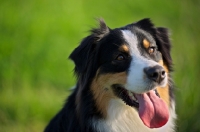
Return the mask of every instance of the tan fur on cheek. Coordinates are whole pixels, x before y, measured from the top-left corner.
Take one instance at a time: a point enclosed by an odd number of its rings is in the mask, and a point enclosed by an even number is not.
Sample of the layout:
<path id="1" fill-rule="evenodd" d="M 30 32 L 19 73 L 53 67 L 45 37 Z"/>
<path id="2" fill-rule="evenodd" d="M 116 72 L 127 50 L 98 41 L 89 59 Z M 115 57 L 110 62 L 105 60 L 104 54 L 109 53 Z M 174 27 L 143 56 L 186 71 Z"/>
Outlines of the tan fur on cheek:
<path id="1" fill-rule="evenodd" d="M 159 62 L 158 63 L 163 66 L 163 60 L 159 60 Z"/>
<path id="2" fill-rule="evenodd" d="M 107 115 L 107 110 L 109 101 L 113 98 L 117 98 L 114 94 L 112 88 L 110 87 L 114 84 L 122 84 L 122 85 L 126 83 L 126 80 L 127 76 L 126 72 L 120 72 L 122 73 L 110 74 L 105 74 L 95 77 L 93 81 L 92 80 L 91 88 L 97 108 L 103 115 L 105 118 Z"/>
<path id="3" fill-rule="evenodd" d="M 165 87 L 158 87 L 157 90 L 161 98 L 165 101 L 169 108 L 170 104 L 169 89 L 168 83 Z M 160 60 L 159 63 L 160 64 L 162 65 L 168 77 L 168 75 L 169 71 L 166 65 L 164 63 L 163 65 L 163 60 Z"/>
<path id="4" fill-rule="evenodd" d="M 159 87 L 158 86 L 157 91 L 162 99 L 163 99 L 168 106 L 169 107 L 170 106 L 169 93 L 169 86 L 168 85 L 164 87 Z"/>

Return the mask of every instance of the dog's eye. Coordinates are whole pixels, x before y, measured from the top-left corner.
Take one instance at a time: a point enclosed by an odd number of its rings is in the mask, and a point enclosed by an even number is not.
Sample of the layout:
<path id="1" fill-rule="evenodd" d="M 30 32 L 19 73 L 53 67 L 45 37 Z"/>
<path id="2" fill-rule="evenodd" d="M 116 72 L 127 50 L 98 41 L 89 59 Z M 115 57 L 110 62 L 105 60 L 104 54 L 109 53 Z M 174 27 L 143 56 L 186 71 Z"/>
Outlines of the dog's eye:
<path id="1" fill-rule="evenodd" d="M 156 48 L 154 47 L 149 47 L 148 52 L 149 54 L 153 54 L 155 52 Z"/>
<path id="2" fill-rule="evenodd" d="M 116 60 L 121 61 L 125 59 L 125 57 L 124 56 L 120 54 L 120 56 L 119 54 L 116 58 Z"/>

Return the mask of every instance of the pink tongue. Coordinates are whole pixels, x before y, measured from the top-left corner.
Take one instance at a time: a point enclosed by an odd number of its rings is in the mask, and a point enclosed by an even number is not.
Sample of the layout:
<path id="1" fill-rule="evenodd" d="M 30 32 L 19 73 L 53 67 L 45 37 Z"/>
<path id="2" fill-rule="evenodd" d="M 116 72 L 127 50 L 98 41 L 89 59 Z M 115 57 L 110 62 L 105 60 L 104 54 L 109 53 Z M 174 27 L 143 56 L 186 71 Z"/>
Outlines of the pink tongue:
<path id="1" fill-rule="evenodd" d="M 146 126 L 150 128 L 157 128 L 161 127 L 167 123 L 169 117 L 169 113 L 168 108 L 166 104 L 162 99 L 157 96 L 153 90 L 152 90 L 148 93 L 140 94 L 136 94 L 136 98 L 138 99 L 139 105 L 139 115 L 141 119 Z"/>

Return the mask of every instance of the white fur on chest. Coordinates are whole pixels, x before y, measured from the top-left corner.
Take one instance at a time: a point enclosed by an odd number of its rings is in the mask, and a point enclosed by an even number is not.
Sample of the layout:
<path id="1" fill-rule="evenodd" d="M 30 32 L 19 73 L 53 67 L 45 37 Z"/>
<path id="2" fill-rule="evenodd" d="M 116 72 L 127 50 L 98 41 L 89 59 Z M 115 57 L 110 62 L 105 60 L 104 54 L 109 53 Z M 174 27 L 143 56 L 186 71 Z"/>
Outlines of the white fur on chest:
<path id="1" fill-rule="evenodd" d="M 104 120 L 93 121 L 95 129 L 99 132 L 173 132 L 174 125 L 174 121 L 173 121 L 176 117 L 174 110 L 170 110 L 170 117 L 168 123 L 164 126 L 160 128 L 156 129 L 151 129 L 145 126 L 139 117 L 138 112 L 133 108 L 125 104 L 122 100 L 118 99 L 112 99 L 111 101 L 110 99 L 108 110 L 108 117 Z M 173 107 L 172 109 L 174 109 Z"/>

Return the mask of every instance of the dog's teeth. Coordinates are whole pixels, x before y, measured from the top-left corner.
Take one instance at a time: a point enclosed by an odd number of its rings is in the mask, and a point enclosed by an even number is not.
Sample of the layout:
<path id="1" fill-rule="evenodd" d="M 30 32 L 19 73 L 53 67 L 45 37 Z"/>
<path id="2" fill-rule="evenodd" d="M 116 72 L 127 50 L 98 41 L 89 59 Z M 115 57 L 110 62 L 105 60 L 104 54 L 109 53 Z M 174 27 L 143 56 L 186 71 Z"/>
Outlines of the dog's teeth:
<path id="1" fill-rule="evenodd" d="M 136 101 L 136 98 L 133 96 L 131 96 L 132 100 Z"/>
<path id="2" fill-rule="evenodd" d="M 133 95 L 129 90 L 128 93 L 129 97 L 132 97 Z"/>
<path id="3" fill-rule="evenodd" d="M 136 101 L 138 99 L 134 98 L 136 97 L 132 95 L 131 98 L 132 100 Z"/>
<path id="4" fill-rule="evenodd" d="M 138 103 L 138 101 L 135 97 L 132 92 L 128 91 L 128 94 L 130 98 L 134 101 Z"/>

